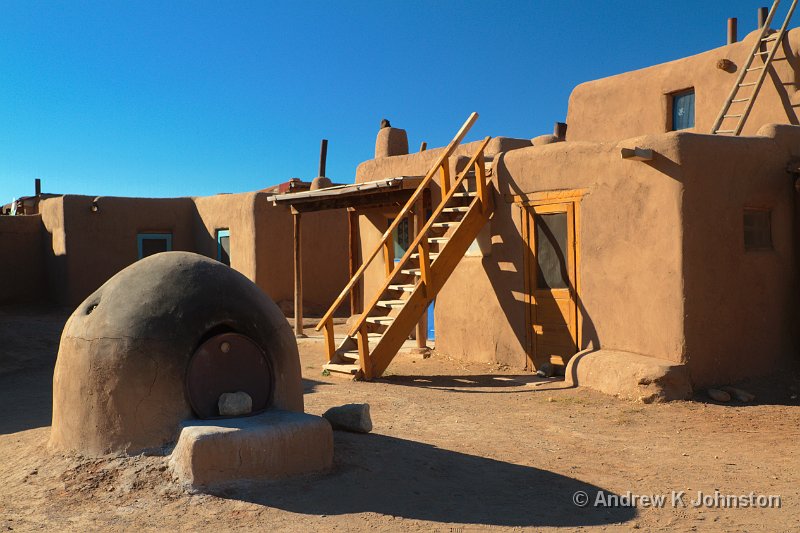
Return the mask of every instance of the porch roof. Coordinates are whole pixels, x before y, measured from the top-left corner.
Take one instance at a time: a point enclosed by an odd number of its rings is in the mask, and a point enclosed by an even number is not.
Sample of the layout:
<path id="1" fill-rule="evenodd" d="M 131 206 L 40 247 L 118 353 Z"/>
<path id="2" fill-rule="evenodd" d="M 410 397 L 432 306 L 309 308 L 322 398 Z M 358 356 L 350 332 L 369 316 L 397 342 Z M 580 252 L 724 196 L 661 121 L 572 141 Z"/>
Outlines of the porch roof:
<path id="1" fill-rule="evenodd" d="M 296 213 L 317 211 L 331 209 L 381 207 L 405 203 L 412 194 L 422 180 L 423 176 L 398 176 L 381 180 L 333 186 L 321 189 L 275 195 L 268 198 L 275 205 L 287 205 Z"/>

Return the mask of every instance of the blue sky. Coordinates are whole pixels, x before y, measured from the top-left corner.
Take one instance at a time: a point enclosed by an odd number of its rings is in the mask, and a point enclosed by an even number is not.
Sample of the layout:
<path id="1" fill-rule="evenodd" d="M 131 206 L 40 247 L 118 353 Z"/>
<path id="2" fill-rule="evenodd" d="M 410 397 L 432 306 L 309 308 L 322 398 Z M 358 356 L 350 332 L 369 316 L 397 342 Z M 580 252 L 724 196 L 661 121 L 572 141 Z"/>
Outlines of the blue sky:
<path id="1" fill-rule="evenodd" d="M 565 120 L 569 93 L 581 82 L 663 62 L 725 45 L 727 17 L 739 17 L 739 38 L 756 28 L 756 8 L 772 2 L 743 0 L 597 1 L 584 0 L 516 1 L 194 1 L 0 1 L 0 204 L 33 192 L 33 178 L 41 177 L 45 192 L 158 197 L 199 195 L 255 190 L 295 177 L 310 179 L 316 176 L 320 138 L 329 138 L 328 176 L 338 182 L 352 182 L 357 164 L 373 156 L 375 135 L 382 117 L 407 130 L 412 151 L 424 140 L 430 147 L 444 145 L 472 110 L 482 115 L 467 139 L 499 135 L 529 138 L 552 131 L 553 122 Z"/>

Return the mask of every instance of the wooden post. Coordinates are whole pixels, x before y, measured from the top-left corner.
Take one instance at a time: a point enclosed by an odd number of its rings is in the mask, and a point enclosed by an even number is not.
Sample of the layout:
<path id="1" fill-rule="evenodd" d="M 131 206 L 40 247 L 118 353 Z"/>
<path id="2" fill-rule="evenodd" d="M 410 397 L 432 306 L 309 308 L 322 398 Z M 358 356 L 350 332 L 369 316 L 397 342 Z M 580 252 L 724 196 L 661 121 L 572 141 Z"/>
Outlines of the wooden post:
<path id="1" fill-rule="evenodd" d="M 485 161 L 483 153 L 481 153 L 476 160 L 475 164 L 476 186 L 478 196 L 481 202 L 481 206 L 482 212 L 485 212 L 488 207 L 488 194 L 485 171 Z"/>
<path id="2" fill-rule="evenodd" d="M 359 329 L 357 338 L 358 344 L 359 360 L 364 379 L 369 380 L 373 378 L 372 362 L 370 359 L 368 333 L 366 324 L 363 324 Z"/>
<path id="3" fill-rule="evenodd" d="M 441 195 L 443 199 L 447 194 L 450 189 L 450 177 L 449 158 L 445 158 L 442 162 L 440 169 L 440 177 Z"/>
<path id="4" fill-rule="evenodd" d="M 416 341 L 417 349 L 423 350 L 427 350 L 428 318 L 427 309 L 422 315 L 416 327 Z M 416 203 L 414 210 L 414 223 L 413 228 L 414 240 L 418 236 L 425 224 L 424 195 L 422 195 Z M 427 240 L 424 241 L 427 245 Z"/>
<path id="5" fill-rule="evenodd" d="M 383 246 L 384 250 L 385 273 L 387 278 L 390 276 L 394 268 L 394 243 L 391 238 L 385 242 Z"/>
<path id="6" fill-rule="evenodd" d="M 331 318 L 325 321 L 324 335 L 325 339 L 327 356 L 328 362 L 331 362 L 335 353 L 335 342 L 333 324 L 333 319 Z"/>
<path id="7" fill-rule="evenodd" d="M 349 275 L 352 280 L 360 266 L 359 255 L 359 242 L 360 244 L 359 232 L 358 215 L 355 209 L 349 208 L 348 213 L 349 245 Z M 361 289 L 361 283 L 359 280 L 352 288 L 350 294 L 350 306 L 351 315 L 360 314 L 363 309 Z"/>
<path id="8" fill-rule="evenodd" d="M 303 302 L 302 279 L 301 237 L 301 225 L 300 227 L 301 215 L 299 212 L 293 212 L 294 260 L 294 293 L 295 327 L 295 333 L 296 337 L 301 338 L 306 336 L 303 332 Z"/>

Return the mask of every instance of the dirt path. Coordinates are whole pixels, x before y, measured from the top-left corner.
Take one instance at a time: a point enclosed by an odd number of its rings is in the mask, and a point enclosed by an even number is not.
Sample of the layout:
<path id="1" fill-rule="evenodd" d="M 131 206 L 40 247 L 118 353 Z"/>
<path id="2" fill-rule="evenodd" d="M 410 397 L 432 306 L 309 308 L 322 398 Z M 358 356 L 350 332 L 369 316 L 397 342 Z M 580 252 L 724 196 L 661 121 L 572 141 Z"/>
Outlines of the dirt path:
<path id="1" fill-rule="evenodd" d="M 65 314 L 53 312 L 15 315 L 7 310 L 0 313 L 0 345 L 21 331 L 37 334 L 34 344 L 15 344 L 15 362 L 0 373 L 0 530 L 242 530 L 285 531 L 337 530 L 348 531 L 539 529 L 553 528 L 661 531 L 790 531 L 800 529 L 800 459 L 798 455 L 800 409 L 787 394 L 771 392 L 780 403 L 735 407 L 688 401 L 655 406 L 624 402 L 588 390 L 564 388 L 562 382 L 549 382 L 489 365 L 462 364 L 440 355 L 424 360 L 401 355 L 385 380 L 363 384 L 321 375 L 322 350 L 319 338 L 300 341 L 308 412 L 319 414 L 333 405 L 357 401 L 370 402 L 375 428 L 371 435 L 335 434 L 335 469 L 329 474 L 244 486 L 215 495 L 187 494 L 174 485 L 162 457 L 110 457 L 94 460 L 50 454 L 47 450 L 52 364 Z M 725 494 L 780 494 L 780 509 L 691 507 L 698 490 L 713 495 L 715 488 Z M 572 500 L 576 491 L 585 491 L 593 504 L 598 495 L 665 494 L 665 508 L 575 506 Z M 672 507 L 671 491 L 684 491 L 685 507 Z M 0 361 L 9 361 L 9 352 L 0 350 Z M 769 391 L 758 391 L 761 398 L 769 398 Z"/>

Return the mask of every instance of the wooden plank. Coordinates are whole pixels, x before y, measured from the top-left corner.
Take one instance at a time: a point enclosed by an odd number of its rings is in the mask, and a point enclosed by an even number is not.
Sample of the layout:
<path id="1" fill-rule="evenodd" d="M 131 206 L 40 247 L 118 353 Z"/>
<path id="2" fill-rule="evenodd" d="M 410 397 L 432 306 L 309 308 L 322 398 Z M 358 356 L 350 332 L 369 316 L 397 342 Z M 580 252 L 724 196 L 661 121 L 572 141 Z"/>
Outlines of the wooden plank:
<path id="1" fill-rule="evenodd" d="M 359 363 L 364 379 L 371 380 L 373 376 L 373 366 L 370 358 L 369 347 L 369 341 L 366 323 L 359 328 L 357 340 L 358 340 Z"/>
<path id="2" fill-rule="evenodd" d="M 302 275 L 301 238 L 301 214 L 297 213 L 293 215 L 294 271 L 294 304 L 295 326 L 295 333 L 296 337 L 304 337 L 303 328 L 303 298 Z"/>
<path id="3" fill-rule="evenodd" d="M 419 261 L 420 267 L 420 275 L 422 283 L 423 295 L 427 297 L 429 293 L 429 287 L 433 286 L 433 281 L 429 256 L 428 243 L 426 239 L 423 239 L 418 246 Z"/>
<path id="4" fill-rule="evenodd" d="M 486 180 L 485 157 L 482 152 L 479 157 L 476 159 L 474 167 L 476 179 L 476 190 L 481 202 L 482 209 L 486 210 L 488 207 L 488 193 Z"/>
<path id="5" fill-rule="evenodd" d="M 384 260 L 385 268 L 385 274 L 387 277 L 390 276 L 394 268 L 394 244 L 391 240 L 383 243 Z"/>
<path id="6" fill-rule="evenodd" d="M 333 325 L 333 321 L 334 320 L 330 319 L 325 322 L 324 334 L 325 338 L 326 353 L 328 362 L 330 362 L 333 358 L 336 350 L 335 345 L 334 330 Z"/>
<path id="7" fill-rule="evenodd" d="M 427 348 L 428 334 L 428 312 L 423 312 L 417 324 L 415 333 L 416 341 L 417 348 Z M 420 198 L 414 208 L 413 229 L 413 234 L 414 238 L 418 237 L 425 225 L 425 205 L 424 198 Z M 423 239 L 422 242 L 428 245 L 427 239 Z"/>
<path id="8" fill-rule="evenodd" d="M 450 175 L 449 160 L 445 159 L 439 169 L 440 173 L 440 185 L 442 193 L 442 197 L 446 196 L 450 189 Z"/>
<path id="9" fill-rule="evenodd" d="M 351 278 L 354 276 L 359 266 L 359 255 L 360 241 L 358 215 L 357 211 L 353 210 L 348 210 L 348 233 L 349 255 L 349 274 Z M 361 313 L 362 302 L 361 283 L 360 281 L 355 284 L 350 292 L 350 308 L 351 316 Z"/>

